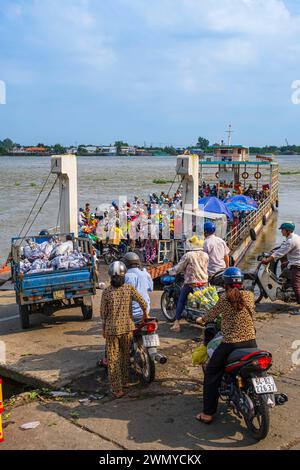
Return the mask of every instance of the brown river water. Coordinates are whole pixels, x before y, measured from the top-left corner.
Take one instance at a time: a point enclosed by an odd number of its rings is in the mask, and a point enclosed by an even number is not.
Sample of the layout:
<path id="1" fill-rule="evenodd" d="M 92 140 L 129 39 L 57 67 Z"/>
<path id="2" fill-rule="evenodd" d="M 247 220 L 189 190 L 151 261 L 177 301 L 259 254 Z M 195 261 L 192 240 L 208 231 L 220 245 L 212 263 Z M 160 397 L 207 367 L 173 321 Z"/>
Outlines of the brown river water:
<path id="1" fill-rule="evenodd" d="M 78 157 L 78 202 L 82 207 L 86 202 L 90 202 L 92 208 L 104 203 L 109 206 L 112 200 L 117 199 L 121 196 L 127 196 L 130 201 L 134 195 L 145 196 L 152 192 L 168 191 L 171 183 L 154 185 L 153 181 L 157 179 L 173 180 L 175 175 L 176 157 L 168 156 L 156 157 Z M 11 238 L 18 236 L 21 228 L 50 170 L 50 158 L 44 157 L 0 157 L 0 263 L 5 261 L 9 251 Z M 280 182 L 279 209 L 277 219 L 272 221 L 267 227 L 247 255 L 243 262 L 243 267 L 254 266 L 257 253 L 268 250 L 282 239 L 277 227 L 282 220 L 293 220 L 299 228 L 298 233 L 300 233 L 300 155 L 298 156 L 277 156 L 281 172 L 298 172 L 298 174 L 280 175 Z M 31 235 L 47 227 L 56 226 L 58 213 L 59 203 L 58 191 L 55 189 L 31 230 Z M 45 195 L 50 189 L 55 177 L 51 175 L 45 191 Z M 177 190 L 176 183 L 172 189 Z M 39 208 L 43 198 L 36 207 Z"/>

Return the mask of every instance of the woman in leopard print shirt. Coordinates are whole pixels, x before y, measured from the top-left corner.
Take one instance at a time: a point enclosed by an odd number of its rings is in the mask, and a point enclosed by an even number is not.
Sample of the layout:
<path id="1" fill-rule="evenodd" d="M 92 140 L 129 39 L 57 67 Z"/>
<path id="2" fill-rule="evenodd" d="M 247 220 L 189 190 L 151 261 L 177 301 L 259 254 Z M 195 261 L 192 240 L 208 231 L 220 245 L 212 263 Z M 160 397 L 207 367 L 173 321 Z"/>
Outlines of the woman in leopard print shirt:
<path id="1" fill-rule="evenodd" d="M 148 315 L 146 302 L 133 286 L 125 283 L 126 266 L 120 262 L 116 262 L 111 265 L 109 269 L 111 273 L 115 272 L 120 274 L 111 274 L 111 286 L 110 286 L 103 291 L 100 310 L 100 316 L 102 320 L 103 335 L 106 340 L 106 348 L 108 363 L 108 375 L 112 393 L 115 398 L 120 398 L 124 395 L 123 391 L 123 387 L 128 382 L 128 378 L 130 358 L 130 348 L 132 340 L 132 333 L 135 328 L 132 312 L 132 302 L 135 301 L 139 303 L 142 309 L 144 320 Z"/>
<path id="2" fill-rule="evenodd" d="M 223 337 L 223 341 L 215 351 L 208 364 L 205 371 L 203 397 L 203 413 L 198 414 L 195 419 L 207 423 L 211 423 L 217 410 L 219 394 L 219 390 L 227 359 L 231 352 L 236 349 L 249 348 L 257 348 L 254 321 L 255 305 L 253 293 L 242 290 L 243 284 L 243 275 L 238 268 L 228 268 L 224 273 L 223 277 L 225 284 L 225 294 L 221 297 L 216 305 L 205 317 L 204 321 L 207 323 L 214 321 L 219 313 L 222 315 L 221 330 Z"/>

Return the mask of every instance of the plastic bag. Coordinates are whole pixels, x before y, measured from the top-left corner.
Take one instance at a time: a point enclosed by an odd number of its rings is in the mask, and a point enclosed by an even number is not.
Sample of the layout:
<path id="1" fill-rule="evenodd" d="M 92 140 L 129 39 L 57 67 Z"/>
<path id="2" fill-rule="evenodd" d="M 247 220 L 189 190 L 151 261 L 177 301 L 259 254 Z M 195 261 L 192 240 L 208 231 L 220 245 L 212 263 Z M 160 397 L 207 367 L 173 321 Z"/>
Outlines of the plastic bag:
<path id="1" fill-rule="evenodd" d="M 28 260 L 28 259 L 23 260 L 25 261 L 20 261 L 20 270 L 22 273 L 26 273 L 31 270 L 31 264 Z"/>
<path id="2" fill-rule="evenodd" d="M 63 256 L 56 256 L 51 262 L 51 266 L 55 269 L 68 269 L 69 265 L 69 262 L 67 257 Z"/>
<path id="3" fill-rule="evenodd" d="M 40 250 L 44 253 L 47 258 L 49 258 L 50 255 L 55 246 L 56 245 L 52 242 L 46 241 L 47 242 L 43 242 L 40 246 Z"/>
<path id="4" fill-rule="evenodd" d="M 192 356 L 193 365 L 200 365 L 204 363 L 208 360 L 207 348 L 203 343 L 202 345 L 198 347 L 193 351 Z"/>
<path id="5" fill-rule="evenodd" d="M 208 343 L 207 347 L 207 351 L 209 358 L 211 358 L 213 354 L 220 344 L 222 343 L 223 339 L 221 332 L 220 332 Z"/>

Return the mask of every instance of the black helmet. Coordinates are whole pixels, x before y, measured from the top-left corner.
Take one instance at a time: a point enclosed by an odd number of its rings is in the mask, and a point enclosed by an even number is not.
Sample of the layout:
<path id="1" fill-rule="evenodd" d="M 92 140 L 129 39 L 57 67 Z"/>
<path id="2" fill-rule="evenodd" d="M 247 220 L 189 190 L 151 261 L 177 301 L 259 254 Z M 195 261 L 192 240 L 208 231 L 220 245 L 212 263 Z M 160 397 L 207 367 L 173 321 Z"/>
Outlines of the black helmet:
<path id="1" fill-rule="evenodd" d="M 141 265 L 141 261 L 138 255 L 139 254 L 137 254 L 133 252 L 130 252 L 126 254 L 124 258 L 124 262 L 127 268 L 138 267 Z"/>
<path id="2" fill-rule="evenodd" d="M 111 263 L 109 267 L 108 273 L 110 277 L 114 277 L 116 276 L 120 277 L 125 277 L 125 275 L 127 271 L 127 269 L 124 263 L 120 261 L 116 261 L 112 263 Z"/>
<path id="3" fill-rule="evenodd" d="M 242 284 L 244 279 L 244 276 L 242 272 L 239 268 L 235 267 L 230 267 L 225 270 L 222 277 L 225 284 L 227 285 L 238 284 Z"/>
<path id="4" fill-rule="evenodd" d="M 39 234 L 39 236 L 49 236 L 50 234 L 48 230 L 42 230 Z"/>

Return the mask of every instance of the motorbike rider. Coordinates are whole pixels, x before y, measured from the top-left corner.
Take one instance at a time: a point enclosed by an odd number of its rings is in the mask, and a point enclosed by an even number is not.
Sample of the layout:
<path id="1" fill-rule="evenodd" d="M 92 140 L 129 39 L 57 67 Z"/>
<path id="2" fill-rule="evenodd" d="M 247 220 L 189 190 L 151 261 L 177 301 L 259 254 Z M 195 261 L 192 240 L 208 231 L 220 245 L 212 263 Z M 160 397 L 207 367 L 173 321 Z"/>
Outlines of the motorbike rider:
<path id="1" fill-rule="evenodd" d="M 290 270 L 292 287 L 295 293 L 297 304 L 300 304 L 300 236 L 294 233 L 295 229 L 295 224 L 292 222 L 283 222 L 279 228 L 286 239 L 279 248 L 275 251 L 267 258 L 262 261 L 263 264 L 269 264 L 273 260 L 277 261 L 286 255 L 288 262 L 288 269 Z M 297 311 L 291 313 L 299 313 Z"/>
<path id="2" fill-rule="evenodd" d="M 230 266 L 229 265 L 229 255 L 230 251 L 226 244 L 224 240 L 219 237 L 215 236 L 216 229 L 216 225 L 212 222 L 209 221 L 204 223 L 204 232 L 205 240 L 203 248 L 203 251 L 208 254 L 209 258 L 208 273 L 210 277 Z"/>
<path id="3" fill-rule="evenodd" d="M 146 270 L 141 267 L 141 262 L 138 254 L 132 252 L 128 252 L 125 256 L 123 260 L 127 268 L 127 272 L 125 276 L 125 280 L 126 284 L 132 285 L 139 293 L 144 299 L 147 305 L 148 311 L 150 313 L 150 301 L 149 292 L 153 292 L 153 281 L 150 275 Z M 142 309 L 138 303 L 134 301 L 132 306 L 133 310 L 133 317 L 135 323 L 139 323 L 143 317 L 143 313 Z"/>
<path id="4" fill-rule="evenodd" d="M 181 259 L 177 265 L 167 272 L 171 275 L 176 275 L 181 272 L 184 272 L 184 284 L 181 290 L 176 309 L 176 319 L 173 326 L 171 328 L 173 331 L 180 332 L 180 322 L 187 298 L 190 293 L 192 293 L 194 288 L 204 286 L 208 283 L 208 265 L 209 259 L 208 254 L 203 251 L 203 241 L 199 240 L 195 234 L 189 241 L 186 247 L 188 251 Z"/>
<path id="5" fill-rule="evenodd" d="M 113 397 L 118 398 L 124 397 L 123 387 L 128 382 L 128 378 L 130 359 L 130 347 L 132 339 L 132 333 L 135 328 L 132 313 L 132 302 L 135 301 L 140 305 L 145 319 L 148 315 L 148 308 L 146 303 L 142 297 L 133 286 L 125 283 L 126 267 L 124 263 L 117 261 L 109 266 L 109 274 L 111 281 L 111 285 L 104 290 L 102 295 L 100 311 L 100 316 L 102 320 L 103 337 L 106 339 L 106 351 L 108 363 L 108 375 Z"/>
<path id="6" fill-rule="evenodd" d="M 202 318 L 197 319 L 197 323 L 200 324 L 213 322 L 220 313 L 222 318 L 221 325 L 221 331 L 223 338 L 222 343 L 218 346 L 207 365 L 205 371 L 203 397 L 203 412 L 196 415 L 195 418 L 200 421 L 209 424 L 213 421 L 213 417 L 217 410 L 219 395 L 219 390 L 227 359 L 231 352 L 236 349 L 247 348 L 257 348 L 254 321 L 255 305 L 253 292 L 243 290 L 243 282 L 244 276 L 240 269 L 235 267 L 230 267 L 224 272 L 223 277 L 225 292 L 220 298 L 216 305 Z"/>

